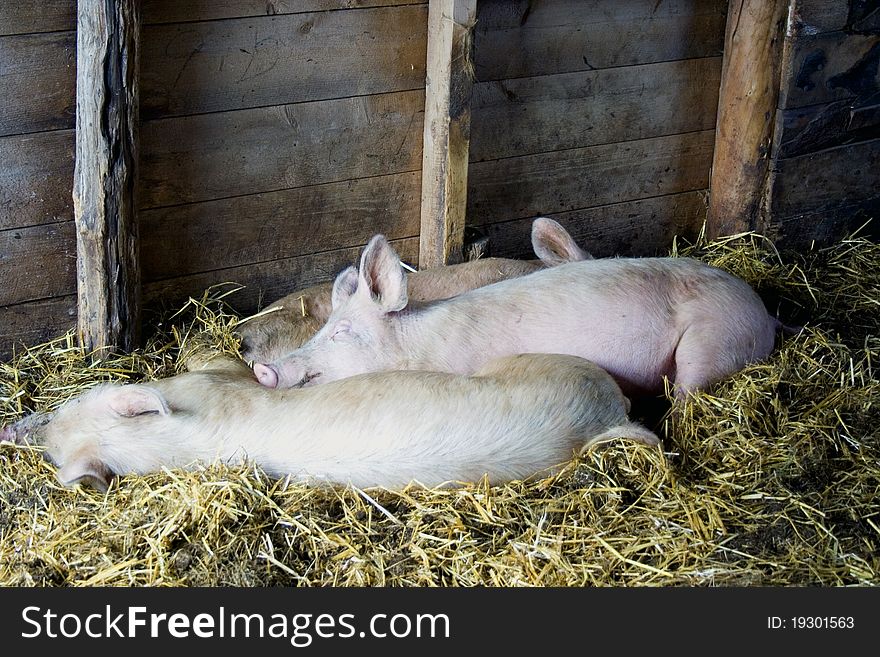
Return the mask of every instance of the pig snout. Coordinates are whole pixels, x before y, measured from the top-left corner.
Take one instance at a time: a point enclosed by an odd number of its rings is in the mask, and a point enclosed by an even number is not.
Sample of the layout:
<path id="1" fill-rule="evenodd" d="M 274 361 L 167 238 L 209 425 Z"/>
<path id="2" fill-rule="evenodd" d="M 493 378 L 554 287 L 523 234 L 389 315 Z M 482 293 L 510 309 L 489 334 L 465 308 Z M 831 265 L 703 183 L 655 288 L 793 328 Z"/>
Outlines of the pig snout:
<path id="1" fill-rule="evenodd" d="M 321 376 L 320 372 L 310 372 L 303 366 L 287 360 L 283 360 L 272 363 L 256 363 L 253 367 L 254 374 L 261 385 L 271 388 L 297 388 L 310 385 L 313 380 Z"/>
<path id="2" fill-rule="evenodd" d="M 279 379 L 277 371 L 269 364 L 255 363 L 253 369 L 255 375 L 259 383 L 264 386 L 270 388 L 276 388 L 278 384 Z"/>

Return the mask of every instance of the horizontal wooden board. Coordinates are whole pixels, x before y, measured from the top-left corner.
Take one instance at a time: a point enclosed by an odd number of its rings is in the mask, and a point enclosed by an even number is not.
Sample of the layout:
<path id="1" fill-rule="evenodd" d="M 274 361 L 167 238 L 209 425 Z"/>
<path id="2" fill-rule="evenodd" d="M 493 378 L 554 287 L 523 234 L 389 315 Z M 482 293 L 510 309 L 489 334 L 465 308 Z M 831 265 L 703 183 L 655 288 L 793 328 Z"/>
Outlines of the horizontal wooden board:
<path id="1" fill-rule="evenodd" d="M 866 32 L 880 29 L 880 7 L 875 0 L 793 0 L 794 6 L 791 16 L 792 20 L 789 29 L 790 34 L 807 35 L 840 30 L 850 32 Z"/>
<path id="2" fill-rule="evenodd" d="M 668 255 L 674 237 L 691 241 L 695 240 L 706 217 L 706 191 L 695 191 L 548 215 L 564 226 L 578 244 L 595 257 Z M 489 238 L 490 256 L 522 258 L 534 257 L 531 244 L 531 230 L 533 217 L 475 227 Z"/>
<path id="3" fill-rule="evenodd" d="M 709 130 L 683 134 L 477 163 L 471 165 L 469 176 L 468 207 L 468 224 L 475 225 L 563 212 L 620 202 L 707 188 L 715 131 Z"/>
<path id="4" fill-rule="evenodd" d="M 721 57 L 672 62 L 479 83 L 473 88 L 470 159 L 477 161 L 702 130 L 714 128 L 720 81 Z"/>
<path id="5" fill-rule="evenodd" d="M 199 21 L 272 15 L 294 14 L 310 12 L 352 9 L 400 5 L 426 4 L 425 0 L 188 0 L 184 2 L 177 0 L 142 0 L 142 11 L 143 23 L 148 24 Z"/>
<path id="6" fill-rule="evenodd" d="M 22 345 L 33 346 L 61 336 L 68 331 L 76 327 L 77 300 L 75 295 L 70 295 L 9 306 L 0 306 L 0 359 L 6 360 L 12 357 L 13 351 L 18 352 L 22 349 Z"/>
<path id="7" fill-rule="evenodd" d="M 720 55 L 723 48 L 727 0 L 629 0 L 622 2 L 603 0 L 556 0 L 552 2 L 533 2 L 529 0 L 479 0 L 474 40 L 476 77 L 478 81 L 534 76 Z"/>
<path id="8" fill-rule="evenodd" d="M 70 222 L 59 223 L 0 231 L 0 280 L 4 281 L 0 289 L 0 305 L 8 305 L 67 294 L 76 293 L 76 240 L 74 223 Z"/>
<path id="9" fill-rule="evenodd" d="M 220 266 L 225 268 L 292 257 L 364 244 L 376 233 L 383 233 L 390 239 L 413 236 L 419 233 L 420 172 L 406 173 L 295 189 L 146 211 L 140 214 L 142 276 L 146 282 L 214 269 Z"/>
<path id="10" fill-rule="evenodd" d="M 141 127 L 140 207 L 150 208 L 257 193 L 420 169 L 424 102 L 424 91 L 398 93 L 177 118 L 146 122 Z"/>
<path id="11" fill-rule="evenodd" d="M 76 0 L 41 0 L 37 2 L 32 0 L 4 0 L 0 5 L 0 35 L 22 34 L 68 30 L 74 30 L 76 26 Z"/>
<path id="12" fill-rule="evenodd" d="M 61 221 L 73 218 L 72 195 L 74 159 L 74 135 L 72 129 L 19 136 L 0 137 L 0 230 Z"/>
<path id="13" fill-rule="evenodd" d="M 55 32 L 55 33 L 0 37 L 0 99 L 0 136 L 75 127 L 76 32 Z"/>
<path id="14" fill-rule="evenodd" d="M 859 236 L 867 237 L 880 242 L 880 194 L 872 198 L 865 199 L 829 210 L 799 214 L 783 218 L 771 227 L 770 235 L 779 249 L 801 249 L 827 246 L 837 242 L 857 231 Z"/>
<path id="15" fill-rule="evenodd" d="M 164 117 L 408 90 L 424 87 L 427 8 L 419 5 L 351 11 L 327 12 L 145 27 L 141 38 L 141 117 L 145 120 Z"/>
<path id="16" fill-rule="evenodd" d="M 217 270 L 146 284 L 144 288 L 144 300 L 148 307 L 157 307 L 163 305 L 174 308 L 189 297 L 200 298 L 206 289 L 212 286 L 233 282 L 246 287 L 226 297 L 226 301 L 238 312 L 244 315 L 250 314 L 284 296 L 299 289 L 331 280 L 345 267 L 357 263 L 362 246 L 304 256 Z M 408 238 L 391 242 L 403 260 L 416 267 L 418 258 L 418 238 Z M 223 290 L 232 289 L 224 285 Z"/>
<path id="17" fill-rule="evenodd" d="M 866 142 L 846 145 L 810 154 L 778 161 L 771 170 L 770 203 L 771 216 L 776 220 L 794 215 L 826 211 L 876 197 L 880 188 L 880 138 Z"/>
<path id="18" fill-rule="evenodd" d="M 789 46 L 783 67 L 778 108 L 790 109 L 855 97 L 867 97 L 880 92 L 880 34 L 850 34 L 843 31 L 798 37 Z"/>
<path id="19" fill-rule="evenodd" d="M 798 156 L 850 143 L 880 138 L 880 103 L 861 106 L 854 99 L 777 111 L 774 139 L 776 146 L 775 155 L 778 159 Z"/>

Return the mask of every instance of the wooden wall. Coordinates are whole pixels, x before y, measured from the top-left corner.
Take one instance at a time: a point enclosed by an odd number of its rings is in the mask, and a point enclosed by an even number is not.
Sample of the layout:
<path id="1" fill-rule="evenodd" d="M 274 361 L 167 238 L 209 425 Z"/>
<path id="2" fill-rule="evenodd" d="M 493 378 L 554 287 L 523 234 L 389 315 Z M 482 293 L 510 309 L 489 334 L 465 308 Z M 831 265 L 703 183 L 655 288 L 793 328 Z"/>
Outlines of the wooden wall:
<path id="1" fill-rule="evenodd" d="M 528 256 L 531 218 L 549 214 L 567 227 L 580 243 L 597 255 L 664 253 L 675 234 L 694 236 L 703 222 L 712 154 L 727 0 L 556 0 L 547 3 L 524 0 L 480 0 L 474 41 L 476 82 L 473 98 L 467 222 L 489 236 L 492 255 Z"/>
<path id="2" fill-rule="evenodd" d="M 857 228 L 880 210 L 880 43 L 880 3 L 876 0 L 792 0 L 787 23 L 783 56 L 783 69 L 771 158 L 771 171 L 766 192 L 765 225 L 757 227 L 768 232 L 782 245 L 803 246 L 815 240 L 821 243 L 840 238 L 845 231 Z M 880 226 L 875 218 L 871 231 L 880 235 Z"/>
<path id="3" fill-rule="evenodd" d="M 228 299 L 245 314 L 295 288 L 326 280 L 355 259 L 361 246 L 376 232 L 385 232 L 406 259 L 417 265 L 427 14 L 427 2 L 414 0 L 194 1 L 142 0 L 140 168 L 139 196 L 142 268 L 145 304 L 177 303 L 213 284 L 231 280 L 248 286 Z M 0 98 L 0 319 L 0 354 L 8 356 L 15 339 L 31 344 L 63 332 L 75 323 L 75 241 L 72 206 L 76 25 L 75 0 L 0 4 Z"/>
<path id="4" fill-rule="evenodd" d="M 71 191 L 73 186 L 76 59 L 75 2 L 58 0 L 41 2 L 0 2 L 0 187 L 0 355 L 8 356 L 14 339 L 31 344 L 63 332 L 76 323 L 76 254 Z"/>

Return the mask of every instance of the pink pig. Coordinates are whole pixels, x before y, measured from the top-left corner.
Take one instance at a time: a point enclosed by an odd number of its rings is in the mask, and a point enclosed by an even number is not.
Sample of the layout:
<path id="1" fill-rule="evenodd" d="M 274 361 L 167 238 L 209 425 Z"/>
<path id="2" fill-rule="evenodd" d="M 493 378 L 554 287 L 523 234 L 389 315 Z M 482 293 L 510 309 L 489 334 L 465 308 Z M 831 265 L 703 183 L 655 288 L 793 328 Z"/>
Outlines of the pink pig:
<path id="1" fill-rule="evenodd" d="M 611 377 L 593 363 L 572 356 L 529 354 L 492 361 L 472 377 L 430 372 L 397 372 L 369 374 L 305 390 L 272 390 L 258 385 L 246 364 L 221 357 L 200 365 L 198 370 L 143 384 L 103 384 L 66 403 L 45 424 L 46 416 L 20 422 L 0 432 L 1 438 L 25 443 L 25 436 L 33 432 L 59 470 L 58 477 L 63 484 L 86 482 L 104 489 L 114 475 L 149 473 L 168 467 L 189 468 L 217 461 L 235 465 L 254 461 L 269 475 L 311 482 L 397 487 L 415 480 L 428 486 L 479 479 L 487 474 L 491 483 L 526 477 L 568 461 L 575 452 L 593 443 L 625 437 L 652 445 L 659 441 L 654 433 L 626 418 L 629 403 Z"/>
<path id="2" fill-rule="evenodd" d="M 323 383 L 360 373 L 383 370 L 429 370 L 468 374 L 493 359 L 518 353 L 554 353 L 576 355 L 590 360 L 610 372 L 627 395 L 658 394 L 664 390 L 664 376 L 674 381 L 676 397 L 711 384 L 770 354 L 779 322 L 769 315 L 757 294 L 743 280 L 692 258 L 613 258 L 573 262 L 497 283 L 418 308 L 407 308 L 406 275 L 385 237 L 377 234 L 363 251 L 359 271 L 351 266 L 335 279 L 332 296 L 333 310 L 325 326 L 300 349 L 272 363 L 253 365 L 256 376 L 264 386 L 284 388 Z"/>
<path id="3" fill-rule="evenodd" d="M 531 238 L 534 251 L 541 261 L 531 261 L 501 258 L 488 258 L 416 272 L 407 277 L 408 299 L 411 304 L 448 298 L 472 289 L 537 271 L 544 266 L 555 266 L 564 262 L 591 259 L 590 255 L 581 249 L 561 225 L 549 218 L 538 218 L 533 222 Z M 324 325 L 330 315 L 332 283 L 324 283 L 289 294 L 269 306 L 276 309 L 241 322 L 237 330 L 242 339 L 241 352 L 245 361 L 270 362 L 280 358 L 300 347 Z"/>

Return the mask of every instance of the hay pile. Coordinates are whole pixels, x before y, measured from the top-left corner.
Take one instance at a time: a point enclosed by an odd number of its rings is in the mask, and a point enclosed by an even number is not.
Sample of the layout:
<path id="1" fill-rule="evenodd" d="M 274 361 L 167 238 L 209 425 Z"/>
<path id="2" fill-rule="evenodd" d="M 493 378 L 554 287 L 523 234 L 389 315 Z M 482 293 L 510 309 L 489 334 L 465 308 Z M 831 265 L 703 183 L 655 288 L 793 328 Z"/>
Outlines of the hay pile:
<path id="1" fill-rule="evenodd" d="M 123 479 L 104 495 L 90 489 L 63 489 L 37 449 L 0 446 L 0 585 L 364 585 L 435 586 L 880 585 L 880 381 L 875 370 L 880 362 L 880 245 L 855 237 L 827 249 L 781 257 L 758 236 L 747 235 L 673 250 L 675 254 L 696 256 L 747 279 L 788 324 L 808 324 L 800 335 L 788 337 L 767 363 L 755 365 L 690 401 L 680 416 L 655 419 L 664 438 L 662 450 L 621 442 L 593 450 L 551 479 L 493 487 L 480 483 L 461 489 L 392 491 L 312 488 L 269 480 L 259 471 L 216 466 L 194 473 L 176 471 Z M 72 395 L 102 380 L 137 380 L 174 374 L 192 351 L 206 345 L 235 353 L 234 316 L 208 294 L 162 324 L 143 352 L 93 365 L 69 336 L 22 353 L 0 368 L 0 425 L 29 411 L 51 409 Z"/>

